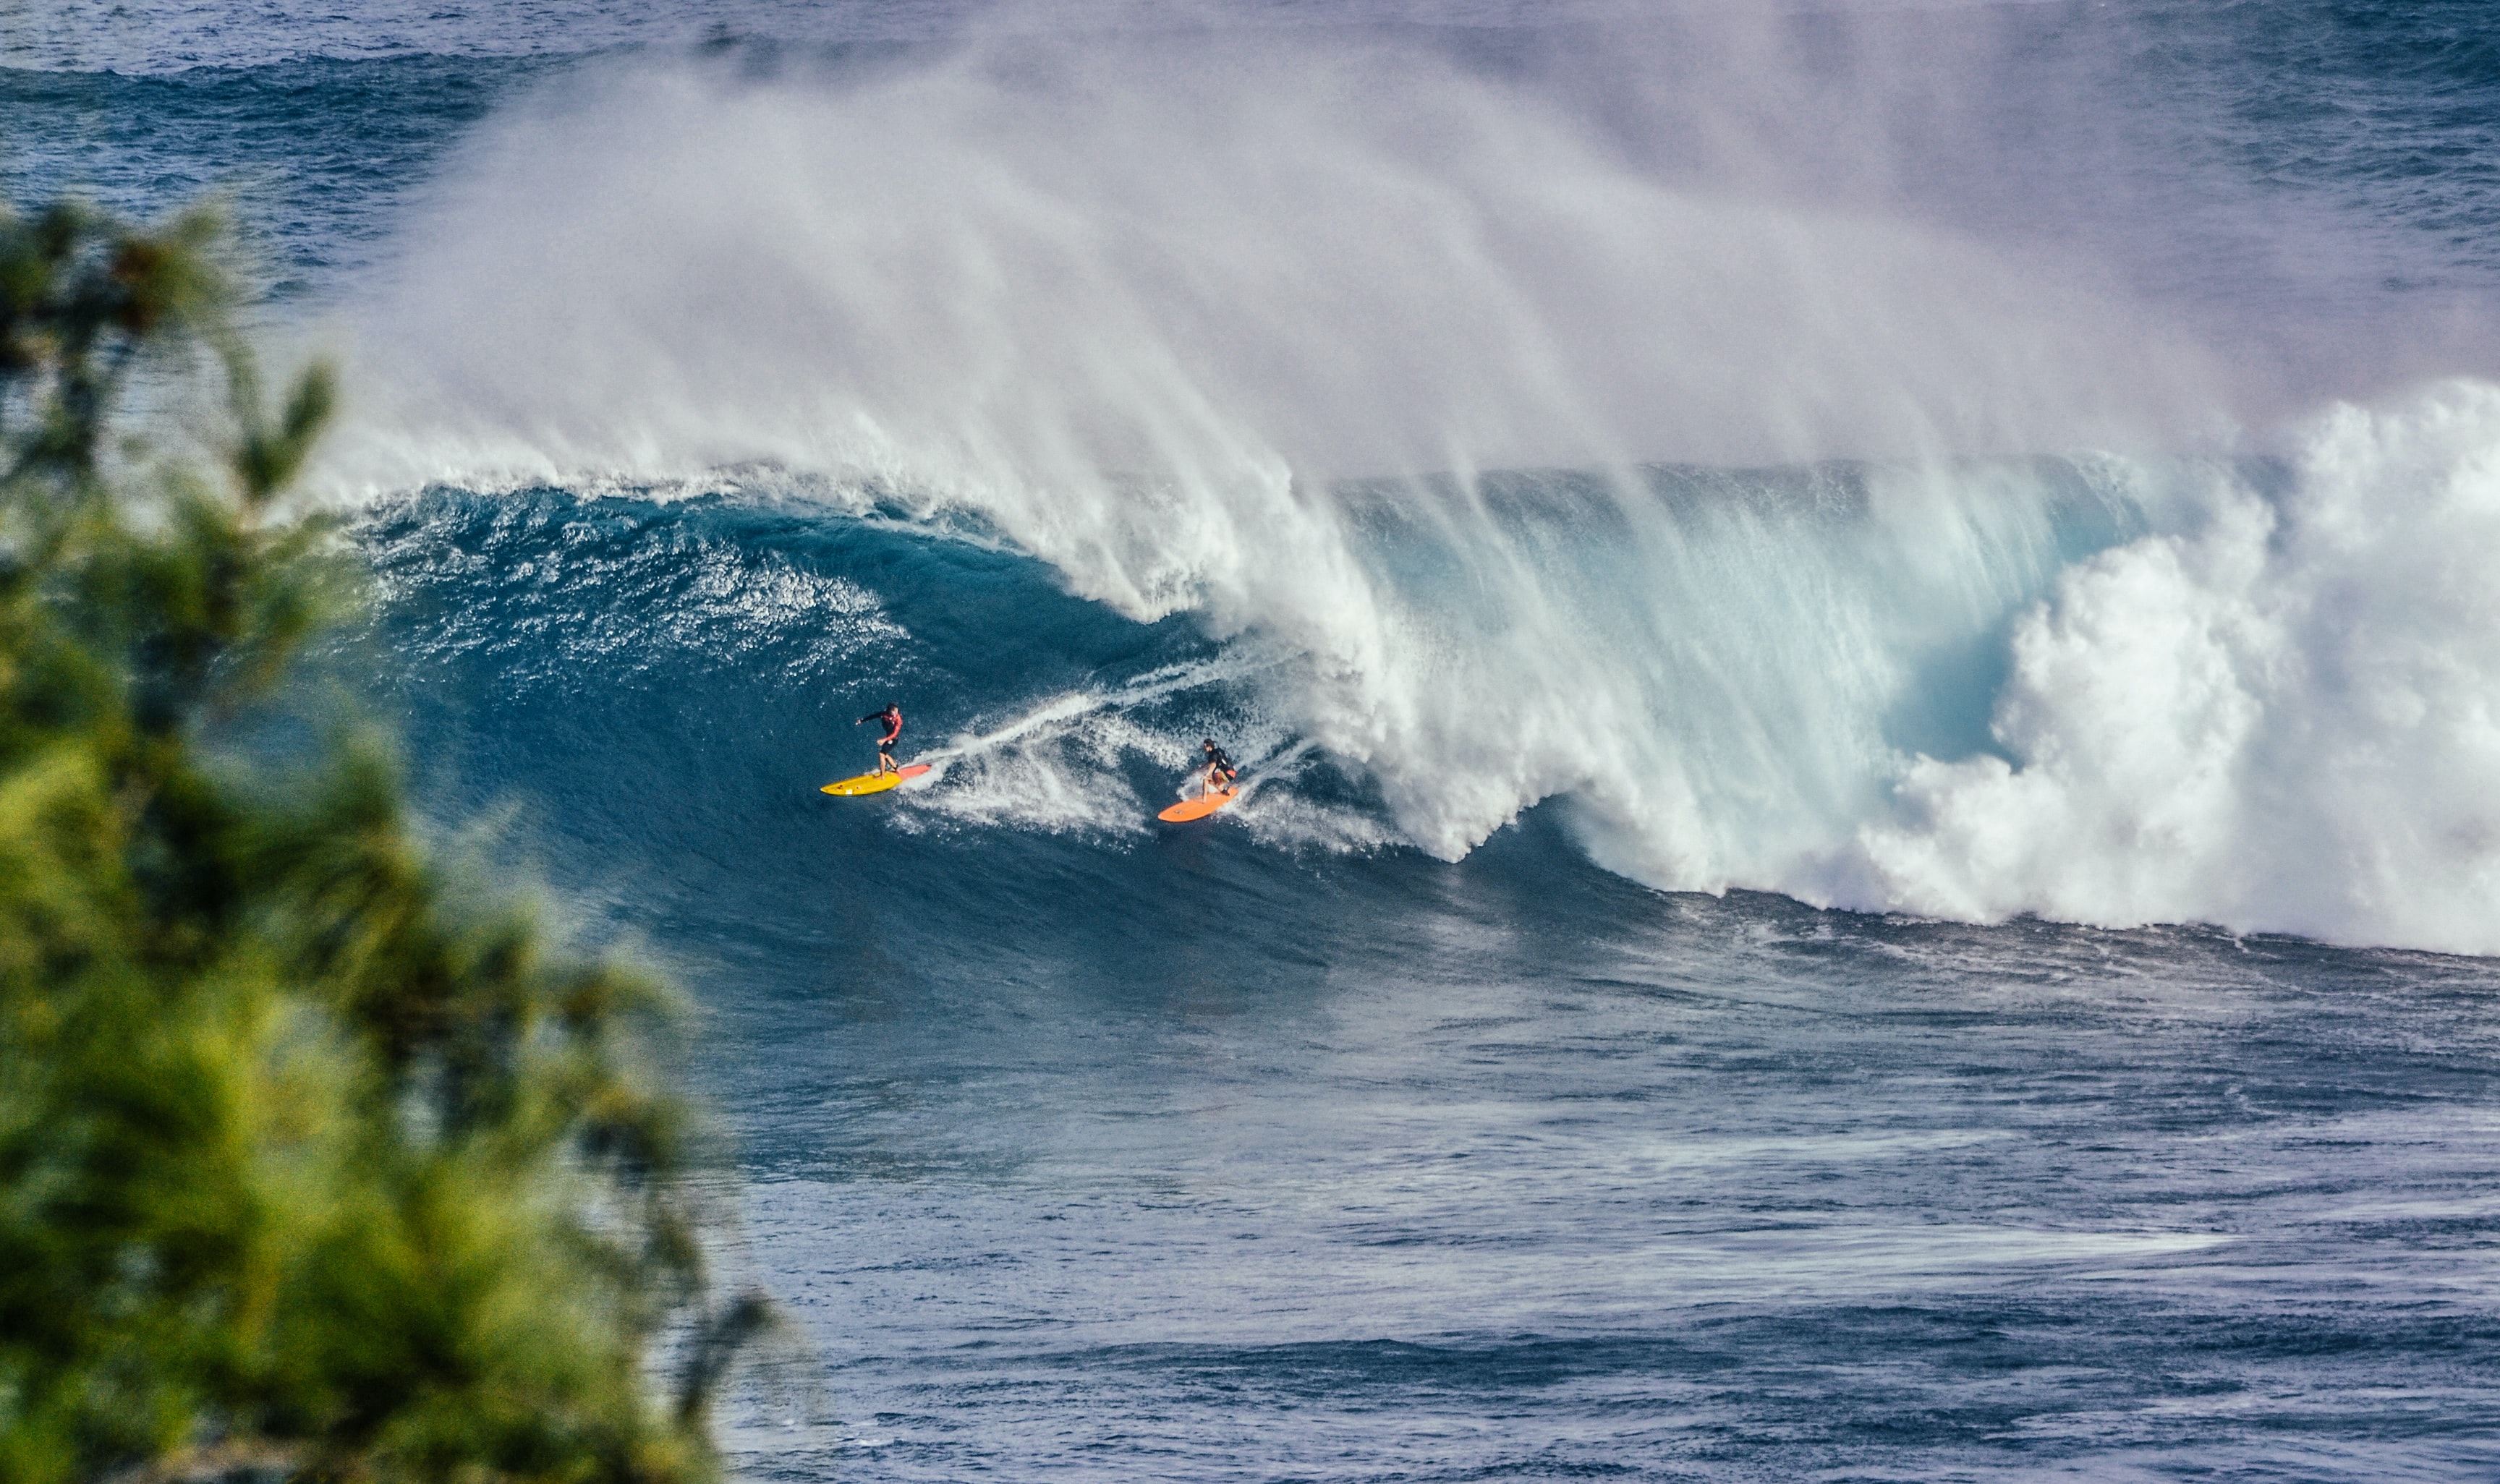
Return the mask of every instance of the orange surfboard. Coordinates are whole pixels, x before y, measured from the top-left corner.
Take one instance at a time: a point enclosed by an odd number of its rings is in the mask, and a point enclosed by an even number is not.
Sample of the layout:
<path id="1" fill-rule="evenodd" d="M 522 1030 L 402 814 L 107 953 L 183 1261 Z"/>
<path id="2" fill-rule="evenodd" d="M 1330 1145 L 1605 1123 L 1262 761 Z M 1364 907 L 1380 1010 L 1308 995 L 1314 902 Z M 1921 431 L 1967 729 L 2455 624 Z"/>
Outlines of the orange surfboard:
<path id="1" fill-rule="evenodd" d="M 837 796 L 855 796 L 885 791 L 895 789 L 905 781 L 929 772 L 932 765 L 915 763 L 902 766 L 896 773 L 872 772 L 823 786 L 820 791 Z"/>
<path id="2" fill-rule="evenodd" d="M 1234 788 L 1184 800 L 1162 811 L 1158 817 L 1161 821 L 1171 823 L 1183 823 L 1202 818 L 1219 810 L 1237 796 L 1238 789 Z"/>

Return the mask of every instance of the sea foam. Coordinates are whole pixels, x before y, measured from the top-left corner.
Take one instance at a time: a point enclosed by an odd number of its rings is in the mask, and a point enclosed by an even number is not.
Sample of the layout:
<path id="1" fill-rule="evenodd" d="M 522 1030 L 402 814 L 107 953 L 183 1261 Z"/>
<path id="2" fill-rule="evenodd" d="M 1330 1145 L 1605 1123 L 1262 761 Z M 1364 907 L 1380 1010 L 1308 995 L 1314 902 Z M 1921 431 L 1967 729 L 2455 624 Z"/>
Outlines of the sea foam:
<path id="1" fill-rule="evenodd" d="M 2023 912 L 2104 924 L 2187 919 L 2487 954 L 2500 944 L 2500 387 L 2456 382 L 2387 409 L 2336 407 L 2300 430 L 2280 491 L 2270 497 L 2218 469 L 2189 528 L 2131 541 L 2062 573 L 2052 596 L 2024 612 L 2011 638 L 2012 672 L 1995 704 L 1993 731 L 2011 758 L 1911 758 L 1890 812 L 1859 830 L 1855 853 L 1865 874 L 1827 892 L 1839 902 L 1985 919 Z"/>

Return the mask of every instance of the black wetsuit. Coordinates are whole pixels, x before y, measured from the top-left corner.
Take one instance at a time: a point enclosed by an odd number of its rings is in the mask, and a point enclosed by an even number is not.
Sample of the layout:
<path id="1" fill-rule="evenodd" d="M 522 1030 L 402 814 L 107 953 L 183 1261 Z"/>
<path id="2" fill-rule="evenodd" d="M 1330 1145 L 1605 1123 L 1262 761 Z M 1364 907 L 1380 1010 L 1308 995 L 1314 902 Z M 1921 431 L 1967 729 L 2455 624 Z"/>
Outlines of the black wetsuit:
<path id="1" fill-rule="evenodd" d="M 1220 791 L 1234 787 L 1237 776 L 1234 766 L 1221 748 L 1206 753 L 1205 763 L 1211 774 L 1211 787 Z"/>

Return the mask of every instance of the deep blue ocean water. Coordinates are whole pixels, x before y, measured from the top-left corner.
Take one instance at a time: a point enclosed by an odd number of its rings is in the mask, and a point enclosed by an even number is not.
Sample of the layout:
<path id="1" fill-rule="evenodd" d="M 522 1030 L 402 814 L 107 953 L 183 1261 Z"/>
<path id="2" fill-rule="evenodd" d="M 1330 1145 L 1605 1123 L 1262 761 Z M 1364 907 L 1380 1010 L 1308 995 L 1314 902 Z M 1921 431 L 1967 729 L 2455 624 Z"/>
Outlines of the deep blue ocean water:
<path id="1" fill-rule="evenodd" d="M 165 3 L 0 16 L 0 171 L 18 201 L 73 185 L 139 212 L 224 187 L 261 253 L 271 351 L 345 357 L 352 403 L 319 484 L 378 575 L 380 605 L 331 656 L 393 726 L 445 831 L 478 819 L 588 941 L 635 944 L 689 986 L 687 1059 L 737 1148 L 725 1268 L 777 1294 L 807 1342 L 798 1388 L 741 1397 L 727 1440 L 753 1479 L 2470 1479 L 2500 1472 L 2500 18 L 2478 3 L 1823 8 L 1764 24 L 1588 9 L 1278 6 L 1238 13 L 781 5 L 699 15 L 615 4 L 375 10 Z M 814 791 L 873 760 L 860 715 L 893 698 L 934 783 L 867 801 Z M 1155 826 L 1205 735 L 1250 765 L 1246 800 L 1201 827 Z"/>

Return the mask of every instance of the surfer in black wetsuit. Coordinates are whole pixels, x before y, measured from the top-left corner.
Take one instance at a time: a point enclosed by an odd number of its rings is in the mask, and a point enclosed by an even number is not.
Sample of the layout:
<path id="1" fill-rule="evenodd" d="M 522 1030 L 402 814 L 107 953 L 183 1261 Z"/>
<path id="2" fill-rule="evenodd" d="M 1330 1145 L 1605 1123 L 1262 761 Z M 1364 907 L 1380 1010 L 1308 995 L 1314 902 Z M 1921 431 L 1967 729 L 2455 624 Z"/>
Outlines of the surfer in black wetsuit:
<path id="1" fill-rule="evenodd" d="M 859 719 L 854 726 L 872 721 L 881 722 L 886 728 L 877 741 L 877 746 L 881 772 L 891 773 L 900 771 L 893 756 L 893 751 L 902 731 L 903 720 L 899 705 L 889 702 L 883 709 Z"/>
<path id="2" fill-rule="evenodd" d="M 1222 791 L 1232 789 L 1237 776 L 1234 766 L 1229 758 L 1213 739 L 1207 739 L 1202 743 L 1205 759 L 1205 788 L 1209 793 Z"/>

